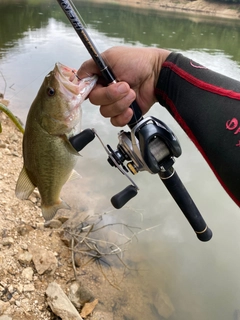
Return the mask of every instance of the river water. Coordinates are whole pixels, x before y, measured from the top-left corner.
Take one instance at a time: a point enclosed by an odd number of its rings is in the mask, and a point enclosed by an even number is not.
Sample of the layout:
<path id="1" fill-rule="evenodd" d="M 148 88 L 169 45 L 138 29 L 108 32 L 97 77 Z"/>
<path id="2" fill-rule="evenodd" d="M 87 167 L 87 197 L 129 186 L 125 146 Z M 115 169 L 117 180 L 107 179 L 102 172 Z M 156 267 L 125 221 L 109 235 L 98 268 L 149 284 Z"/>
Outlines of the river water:
<path id="1" fill-rule="evenodd" d="M 136 309 L 131 311 L 131 317 L 126 315 L 121 318 L 128 319 L 163 319 L 156 310 L 157 304 L 152 296 L 161 290 L 168 296 L 175 310 L 169 318 L 173 320 L 219 320 L 234 319 L 234 311 L 240 308 L 240 281 L 239 276 L 240 254 L 240 213 L 238 208 L 224 191 L 199 153 L 180 127 L 160 105 L 156 104 L 148 113 L 165 122 L 174 132 L 180 141 L 183 153 L 174 166 L 178 173 L 214 234 L 211 241 L 203 243 L 198 240 L 181 212 L 157 176 L 146 173 L 140 173 L 133 178 L 140 189 L 139 194 L 122 209 L 114 211 L 110 203 L 110 198 L 129 184 L 119 172 L 108 165 L 105 152 L 98 141 L 94 141 L 83 150 L 77 169 L 83 177 L 80 181 L 65 188 L 63 196 L 76 210 L 85 206 L 91 213 L 105 213 L 105 220 L 138 226 L 142 228 L 137 237 L 139 241 L 132 241 L 126 254 L 126 260 L 135 261 L 135 267 L 144 266 L 147 272 L 132 274 L 128 281 L 137 281 L 147 300 Z M 97 48 L 102 51 L 114 45 L 143 46 L 153 46 L 171 49 L 182 53 L 214 70 L 240 80 L 240 58 L 239 43 L 240 25 L 239 21 L 174 13 L 166 13 L 149 9 L 131 8 L 109 3 L 103 4 L 92 1 L 76 1 L 75 3 Z M 51 70 L 57 61 L 75 68 L 79 67 L 83 61 L 89 58 L 88 53 L 55 1 L 50 1 L 0 1 L 0 89 L 11 102 L 9 107 L 24 123 L 29 108 L 45 75 Z M 110 145 L 115 149 L 118 143 L 117 136 L 119 129 L 111 126 L 108 120 L 101 117 L 96 107 L 85 101 L 83 105 L 83 128 L 94 127 L 105 143 Z M 123 288 L 122 296 L 137 296 L 139 292 L 126 292 Z M 148 316 L 143 316 L 146 311 Z"/>

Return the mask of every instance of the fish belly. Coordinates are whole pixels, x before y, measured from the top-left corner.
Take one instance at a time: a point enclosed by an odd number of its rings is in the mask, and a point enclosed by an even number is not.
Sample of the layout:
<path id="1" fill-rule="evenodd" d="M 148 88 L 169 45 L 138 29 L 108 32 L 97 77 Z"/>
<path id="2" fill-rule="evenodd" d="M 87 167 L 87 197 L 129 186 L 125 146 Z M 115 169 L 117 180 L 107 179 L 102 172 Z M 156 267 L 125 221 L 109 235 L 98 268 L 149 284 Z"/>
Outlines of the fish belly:
<path id="1" fill-rule="evenodd" d="M 60 193 L 63 186 L 69 178 L 76 163 L 78 157 L 70 152 L 67 147 L 66 142 L 62 137 L 51 135 L 41 129 L 41 127 L 35 126 L 29 133 L 25 132 L 23 144 L 24 164 L 27 173 L 31 181 L 38 189 L 41 196 L 42 205 L 47 207 L 52 206 L 61 202 L 60 197 Z"/>

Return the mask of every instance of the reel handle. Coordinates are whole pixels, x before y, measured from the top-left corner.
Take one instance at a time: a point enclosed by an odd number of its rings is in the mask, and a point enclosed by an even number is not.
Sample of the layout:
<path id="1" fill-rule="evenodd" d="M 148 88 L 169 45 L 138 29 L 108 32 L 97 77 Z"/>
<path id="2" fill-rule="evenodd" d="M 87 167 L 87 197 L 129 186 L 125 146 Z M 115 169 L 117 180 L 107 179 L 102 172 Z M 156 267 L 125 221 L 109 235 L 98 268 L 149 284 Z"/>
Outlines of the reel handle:
<path id="1" fill-rule="evenodd" d="M 117 209 L 119 209 L 123 207 L 127 202 L 135 196 L 136 196 L 138 192 L 136 187 L 132 185 L 130 185 L 128 186 L 120 192 L 112 197 L 111 200 L 112 205 Z"/>
<path id="2" fill-rule="evenodd" d="M 209 241 L 212 237 L 212 231 L 208 227 L 191 197 L 178 176 L 176 172 L 173 168 L 171 168 L 164 172 L 160 172 L 159 175 L 164 184 L 180 208 L 192 227 L 196 234 L 199 240 L 204 241 L 204 242 Z"/>

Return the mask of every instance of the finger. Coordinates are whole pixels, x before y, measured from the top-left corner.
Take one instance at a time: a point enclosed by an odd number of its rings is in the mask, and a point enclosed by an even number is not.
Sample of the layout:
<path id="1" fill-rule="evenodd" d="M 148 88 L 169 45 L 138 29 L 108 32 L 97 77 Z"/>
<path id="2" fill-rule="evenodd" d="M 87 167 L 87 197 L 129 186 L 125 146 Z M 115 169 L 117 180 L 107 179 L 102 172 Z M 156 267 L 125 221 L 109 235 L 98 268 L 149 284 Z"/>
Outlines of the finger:
<path id="1" fill-rule="evenodd" d="M 133 96 L 131 95 L 129 99 L 128 96 L 126 96 L 122 99 L 112 104 L 106 105 L 101 105 L 100 110 L 100 112 L 102 116 L 107 118 L 109 117 L 111 118 L 124 114 L 134 100 L 135 95 Z"/>
<path id="2" fill-rule="evenodd" d="M 133 110 L 131 108 L 127 108 L 124 112 L 117 116 L 111 118 L 111 121 L 112 125 L 116 126 L 117 127 L 122 127 L 129 123 L 133 115 Z"/>
<path id="3" fill-rule="evenodd" d="M 90 60 L 85 61 L 81 66 L 77 72 L 78 77 L 82 79 L 83 78 L 87 78 L 85 77 L 91 76 L 95 74 L 101 75 L 99 69 L 96 64 L 93 60 L 94 59 L 90 59 Z"/>
<path id="4" fill-rule="evenodd" d="M 129 86 L 126 82 L 118 82 L 105 87 L 99 85 L 95 87 L 93 91 L 90 93 L 89 98 L 91 102 L 91 103 L 104 106 L 113 104 L 123 99 L 127 101 L 131 101 L 131 102 L 135 99 L 136 95 L 135 93 Z"/>

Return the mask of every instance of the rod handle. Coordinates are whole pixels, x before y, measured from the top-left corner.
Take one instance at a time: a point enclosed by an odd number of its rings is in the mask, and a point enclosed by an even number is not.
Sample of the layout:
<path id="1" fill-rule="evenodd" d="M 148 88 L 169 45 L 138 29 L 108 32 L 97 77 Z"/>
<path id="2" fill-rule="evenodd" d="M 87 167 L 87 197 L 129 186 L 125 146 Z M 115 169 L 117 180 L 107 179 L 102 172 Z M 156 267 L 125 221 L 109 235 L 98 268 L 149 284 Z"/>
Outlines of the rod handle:
<path id="1" fill-rule="evenodd" d="M 202 216 L 199 211 L 191 197 L 178 176 L 175 170 L 172 168 L 164 172 L 160 172 L 159 175 L 164 184 L 180 208 L 192 227 L 196 234 L 199 240 L 204 241 L 209 241 L 212 237 L 212 231 L 208 227 Z"/>

